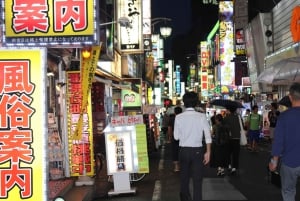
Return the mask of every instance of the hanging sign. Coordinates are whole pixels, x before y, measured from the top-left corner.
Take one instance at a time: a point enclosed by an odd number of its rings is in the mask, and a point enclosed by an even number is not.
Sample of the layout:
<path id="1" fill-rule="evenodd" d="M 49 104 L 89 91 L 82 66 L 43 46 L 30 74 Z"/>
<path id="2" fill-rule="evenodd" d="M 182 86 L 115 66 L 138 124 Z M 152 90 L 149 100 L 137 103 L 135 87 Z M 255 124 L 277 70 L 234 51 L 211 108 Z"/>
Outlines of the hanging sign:
<path id="1" fill-rule="evenodd" d="M 94 161 L 93 150 L 93 135 L 92 130 L 93 126 L 92 123 L 91 98 L 90 92 L 87 96 L 88 103 L 85 108 L 83 114 L 81 108 L 83 104 L 81 84 L 80 73 L 79 71 L 67 71 L 67 90 L 68 94 L 67 99 L 68 136 L 69 148 L 69 164 L 71 176 L 79 176 L 83 175 L 92 176 L 94 175 Z M 78 121 L 81 125 L 80 132 L 80 140 L 74 140 L 74 134 L 78 128 Z M 80 121 L 80 116 L 82 116 L 82 120 Z"/>
<path id="2" fill-rule="evenodd" d="M 123 52 L 130 52 L 134 51 L 143 52 L 142 38 L 143 34 L 142 29 L 143 29 L 142 18 L 142 0 L 124 0 L 120 1 L 116 1 L 118 2 L 117 8 L 118 8 L 117 12 L 117 16 L 121 17 L 125 17 L 129 19 L 129 24 L 125 26 L 120 26 L 120 24 L 118 24 L 119 49 Z"/>

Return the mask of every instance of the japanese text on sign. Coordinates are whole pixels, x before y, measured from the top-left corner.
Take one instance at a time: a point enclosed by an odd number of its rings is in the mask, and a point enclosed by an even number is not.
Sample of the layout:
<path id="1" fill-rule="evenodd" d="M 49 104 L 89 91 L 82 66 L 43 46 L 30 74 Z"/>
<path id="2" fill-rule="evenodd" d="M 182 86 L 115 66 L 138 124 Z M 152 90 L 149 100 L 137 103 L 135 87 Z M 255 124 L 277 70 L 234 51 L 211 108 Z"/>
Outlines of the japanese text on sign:
<path id="1" fill-rule="evenodd" d="M 33 100 L 31 96 L 35 88 L 34 84 L 30 82 L 30 75 L 29 71 L 30 67 L 30 62 L 26 60 L 5 61 L 1 60 L 0 63 L 0 92 L 1 96 L 0 103 L 0 115 L 1 119 L 0 124 L 0 164 L 8 164 L 6 168 L 0 168 L 0 177 L 2 181 L 0 183 L 0 199 L 8 197 L 8 192 L 11 191 L 16 185 L 20 190 L 20 197 L 23 199 L 31 197 L 33 193 L 32 185 L 32 179 L 33 171 L 30 166 L 34 159 L 33 150 L 31 146 L 33 142 L 33 132 L 30 127 L 31 123 L 30 119 L 35 112 L 35 109 L 30 106 Z"/>
<path id="2" fill-rule="evenodd" d="M 90 120 L 86 108 L 82 108 L 82 89 L 80 72 L 70 72 L 67 74 L 68 82 L 67 84 L 68 88 L 68 114 L 69 124 L 68 129 L 69 137 L 71 143 L 69 144 L 70 160 L 70 169 L 72 176 L 79 175 L 83 175 L 86 170 L 87 175 L 92 174 L 93 169 L 92 164 L 91 141 L 90 139 L 91 133 L 89 125 Z M 82 129 L 78 132 L 81 132 L 82 136 L 81 140 L 73 140 L 73 134 L 77 127 L 79 119 L 82 112 Z"/>
<path id="3" fill-rule="evenodd" d="M 111 125 L 114 126 L 123 126 L 127 125 L 126 126 L 130 125 L 143 124 L 143 116 L 141 115 L 134 115 L 132 116 L 120 116 L 112 117 L 111 120 Z"/>
<path id="4" fill-rule="evenodd" d="M 47 33 L 50 27 L 48 11 L 50 10 L 47 0 L 30 0 L 32 1 L 15 0 L 13 4 L 13 13 L 14 11 L 13 20 L 13 28 L 16 34 L 24 31 L 28 33 L 32 33 L 41 32 Z M 63 32 L 66 25 L 71 24 L 74 32 L 79 31 L 85 30 L 87 27 L 87 0 L 76 0 L 60 1 L 56 0 L 53 5 L 53 9 L 54 13 L 53 18 L 54 23 L 53 30 L 55 32 Z"/>

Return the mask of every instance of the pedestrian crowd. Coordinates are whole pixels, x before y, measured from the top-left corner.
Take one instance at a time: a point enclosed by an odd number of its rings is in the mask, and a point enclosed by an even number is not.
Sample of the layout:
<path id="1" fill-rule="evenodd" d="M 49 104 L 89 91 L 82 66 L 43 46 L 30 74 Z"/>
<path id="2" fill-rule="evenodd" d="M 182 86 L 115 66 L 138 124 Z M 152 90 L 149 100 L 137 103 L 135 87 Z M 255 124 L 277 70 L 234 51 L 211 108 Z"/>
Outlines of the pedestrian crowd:
<path id="1" fill-rule="evenodd" d="M 192 178 L 193 189 L 202 189 L 203 171 L 203 167 L 206 165 L 216 169 L 216 174 L 221 177 L 225 175 L 238 175 L 239 163 L 241 145 L 241 134 L 244 130 L 247 135 L 247 149 L 251 152 L 255 153 L 259 152 L 258 146 L 261 136 L 262 130 L 266 123 L 262 115 L 258 113 L 258 105 L 253 105 L 251 109 L 247 109 L 244 118 L 239 114 L 237 108 L 232 106 L 226 108 L 226 113 L 220 113 L 214 112 L 213 116 L 208 118 L 205 112 L 200 112 L 195 109 L 199 106 L 199 99 L 197 94 L 193 92 L 187 92 L 183 97 L 183 106 L 177 104 L 173 109 L 173 113 L 168 115 L 168 123 L 164 122 L 164 132 L 168 138 L 168 143 L 172 143 L 172 157 L 174 165 L 173 172 L 179 172 L 180 176 L 180 190 L 179 195 L 181 201 L 202 201 L 202 191 L 194 191 L 191 195 L 189 181 Z M 283 112 L 279 112 L 277 102 L 271 103 L 271 108 L 267 115 L 267 119 L 270 130 L 269 137 L 272 144 L 271 155 L 271 159 L 269 166 L 269 171 L 278 171 L 280 176 L 282 192 L 282 197 L 284 201 L 294 201 L 295 199 L 297 182 L 300 175 L 300 159 L 299 155 L 300 151 L 300 127 L 298 121 L 300 114 L 300 84 L 296 83 L 290 86 L 289 97 L 292 104 L 290 108 Z"/>

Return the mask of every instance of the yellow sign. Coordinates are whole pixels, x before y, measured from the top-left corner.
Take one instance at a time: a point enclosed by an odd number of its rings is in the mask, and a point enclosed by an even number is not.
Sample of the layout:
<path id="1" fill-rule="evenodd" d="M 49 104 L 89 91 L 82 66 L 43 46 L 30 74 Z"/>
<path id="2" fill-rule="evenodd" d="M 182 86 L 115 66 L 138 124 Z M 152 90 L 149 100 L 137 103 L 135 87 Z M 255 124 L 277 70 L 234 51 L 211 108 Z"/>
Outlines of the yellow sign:
<path id="1" fill-rule="evenodd" d="M 81 83 L 82 95 L 81 110 L 76 130 L 75 131 L 73 137 L 74 140 L 81 140 L 82 138 L 83 115 L 87 107 L 88 103 L 88 99 L 91 89 L 92 85 L 92 81 L 94 77 L 97 66 L 97 62 L 99 58 L 100 52 L 100 46 L 94 46 L 90 49 L 91 53 L 89 58 L 82 58 L 81 61 Z"/>
<path id="2" fill-rule="evenodd" d="M 68 120 L 68 126 L 69 158 L 69 164 L 71 176 L 78 176 L 82 175 L 93 176 L 94 174 L 94 158 L 93 143 L 92 122 L 91 93 L 88 94 L 88 103 L 83 113 L 81 108 L 82 104 L 82 97 L 81 80 L 80 71 L 68 71 L 66 75 L 67 77 L 67 90 L 68 94 L 67 98 Z M 78 133 L 79 137 L 78 140 L 74 140 L 74 133 Z M 79 121 L 81 128 L 78 128 Z M 82 120 L 80 122 L 80 115 Z"/>
<path id="3" fill-rule="evenodd" d="M 149 163 L 148 154 L 147 143 L 146 128 L 145 124 L 138 124 L 134 127 L 136 127 L 136 142 L 137 146 L 138 164 L 138 173 L 149 173 Z"/>
<path id="4" fill-rule="evenodd" d="M 1 180 L 0 185 L 0 200 L 8 200 L 19 201 L 23 200 L 32 201 L 47 201 L 48 174 L 47 169 L 47 132 L 46 121 L 47 117 L 46 112 L 46 67 L 45 63 L 46 53 L 46 49 L 36 49 L 0 49 L 0 96 L 1 106 L 0 111 L 1 115 L 0 128 L 0 176 Z"/>
<path id="5" fill-rule="evenodd" d="M 73 44 L 96 43 L 96 29 L 94 21 L 96 21 L 94 14 L 96 2 L 93 0 L 77 0 L 59 1 L 45 0 L 43 1 L 5 1 L 4 8 L 5 14 L 4 12 L 5 32 L 5 43 L 13 45 L 13 43 L 17 44 L 27 44 L 32 45 L 39 44 L 43 45 L 48 44 L 60 44 L 69 43 Z"/>

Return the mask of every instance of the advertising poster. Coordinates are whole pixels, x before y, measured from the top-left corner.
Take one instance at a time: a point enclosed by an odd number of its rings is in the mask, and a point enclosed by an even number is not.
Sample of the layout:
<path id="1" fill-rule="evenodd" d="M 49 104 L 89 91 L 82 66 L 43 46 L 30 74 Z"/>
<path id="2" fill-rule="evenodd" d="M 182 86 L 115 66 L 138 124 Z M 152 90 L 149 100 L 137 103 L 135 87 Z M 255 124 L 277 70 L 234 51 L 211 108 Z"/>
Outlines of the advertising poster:
<path id="1" fill-rule="evenodd" d="M 147 145 L 146 126 L 145 124 L 138 124 L 135 126 L 136 130 L 136 141 L 137 149 L 138 167 L 138 173 L 149 173 L 149 162 Z"/>
<path id="2" fill-rule="evenodd" d="M 68 90 L 67 99 L 67 114 L 68 122 L 69 156 L 69 160 L 70 172 L 71 176 L 82 176 L 80 175 L 93 176 L 94 174 L 94 165 L 93 142 L 92 123 L 91 100 L 91 94 L 88 94 L 88 103 L 84 109 L 84 110 L 81 109 L 82 105 L 82 94 L 80 72 L 78 71 L 69 71 L 67 74 L 67 92 Z M 82 123 L 80 131 L 81 136 L 80 140 L 75 140 L 74 137 L 75 132 L 78 127 L 79 117 L 82 116 Z M 82 110 L 85 112 L 81 115 Z"/>
<path id="3" fill-rule="evenodd" d="M 219 5 L 220 25 L 219 31 L 220 37 L 220 72 L 222 76 L 220 76 L 222 85 L 235 85 L 234 63 L 235 62 L 231 62 L 234 56 L 234 40 L 233 36 L 234 34 L 233 29 L 234 31 L 233 20 L 233 1 L 220 1 Z"/>
<path id="4" fill-rule="evenodd" d="M 45 60 L 46 56 L 46 49 L 32 48 L 34 49 L 0 49 L 0 112 L 1 116 L 0 127 L 0 176 L 1 180 L 0 185 L 0 200 L 4 200 L 19 201 L 23 200 L 32 201 L 47 201 L 48 173 L 47 151 L 48 139 L 47 135 L 46 90 L 46 65 Z"/>
<path id="5" fill-rule="evenodd" d="M 82 132 L 81 132 L 83 125 L 83 114 L 85 113 L 87 106 L 89 103 L 88 99 L 89 99 L 91 91 L 92 85 L 92 81 L 94 77 L 97 66 L 97 62 L 99 58 L 100 50 L 100 46 L 94 46 L 89 49 L 82 52 L 82 53 L 86 58 L 81 57 L 81 69 L 80 76 L 81 86 L 76 93 L 80 93 L 82 97 L 80 109 L 80 114 L 76 128 L 73 134 L 73 139 L 76 140 L 81 140 L 82 138 Z"/>
<path id="6" fill-rule="evenodd" d="M 95 21 L 97 21 L 94 13 L 96 5 L 95 0 L 82 0 L 54 1 L 48 0 L 30 1 L 16 0 L 14 1 L 4 1 L 5 3 L 1 6 L 5 13 L 1 17 L 5 23 L 4 34 L 5 38 L 4 43 L 7 45 L 24 45 L 35 46 L 39 45 L 43 46 L 51 44 L 55 45 L 60 44 L 97 44 L 97 34 Z"/>

